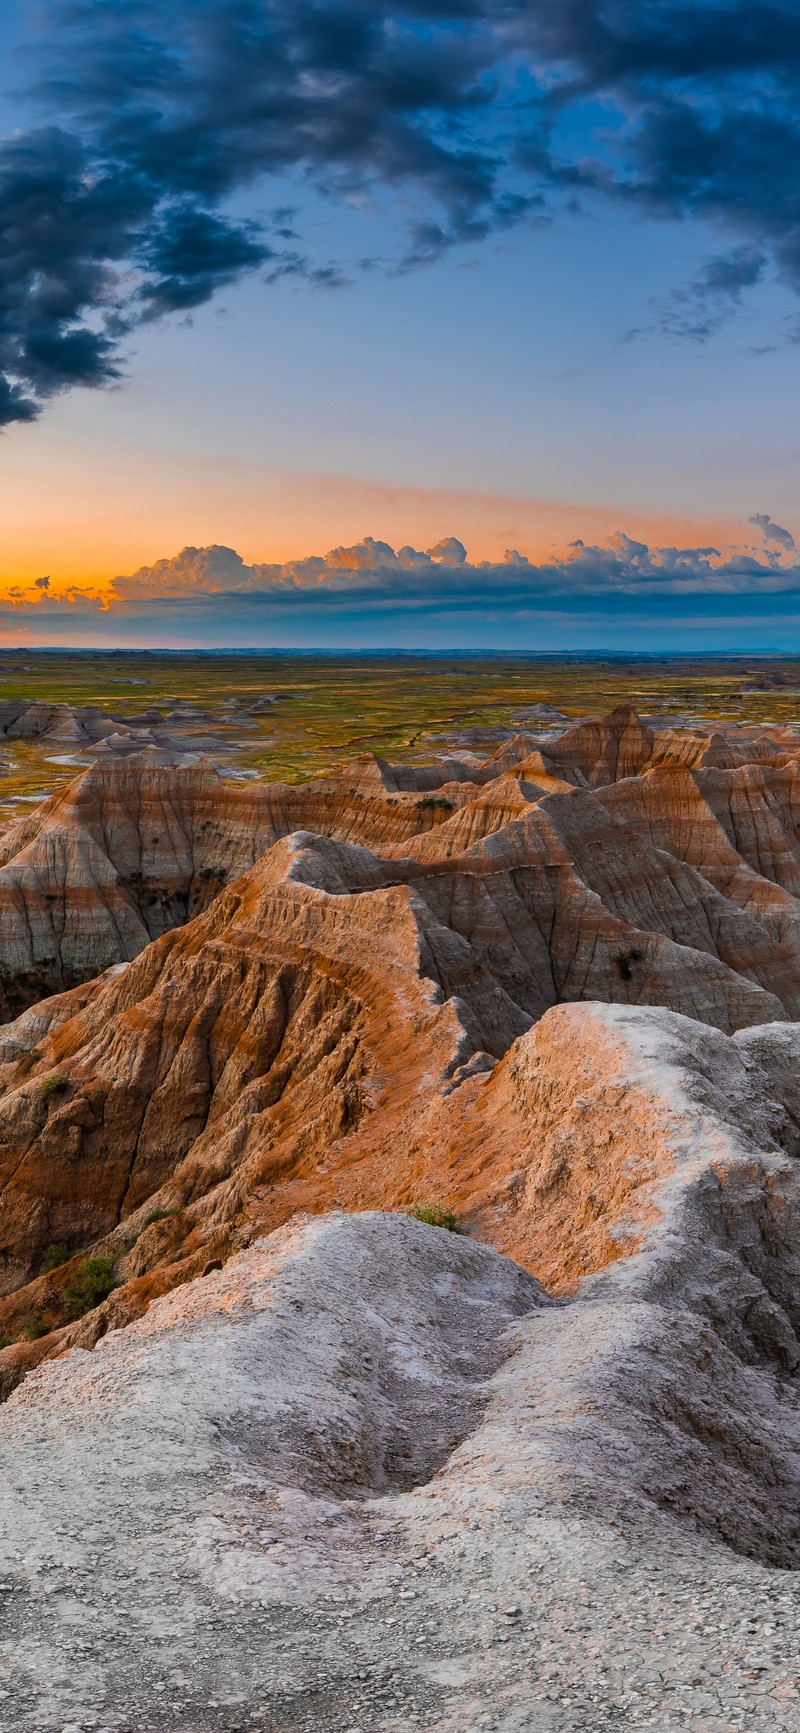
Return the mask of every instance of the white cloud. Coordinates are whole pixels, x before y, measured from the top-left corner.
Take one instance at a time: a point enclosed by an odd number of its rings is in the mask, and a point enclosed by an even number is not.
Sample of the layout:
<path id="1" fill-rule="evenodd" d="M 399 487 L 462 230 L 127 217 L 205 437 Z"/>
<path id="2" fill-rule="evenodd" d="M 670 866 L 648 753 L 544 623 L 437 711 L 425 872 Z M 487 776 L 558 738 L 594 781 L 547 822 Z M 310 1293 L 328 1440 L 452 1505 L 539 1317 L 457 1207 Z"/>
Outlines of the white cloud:
<path id="1" fill-rule="evenodd" d="M 369 603 L 429 603 L 436 598 L 468 604 L 479 597 L 495 606 L 544 595 L 739 592 L 796 588 L 800 583 L 800 565 L 768 551 L 763 562 L 749 553 L 723 553 L 713 546 L 653 548 L 619 531 L 602 547 L 573 541 L 563 554 L 538 565 L 511 548 L 500 562 L 471 562 L 461 541 L 449 536 L 425 551 L 405 546 L 396 551 L 387 543 L 368 536 L 356 544 L 280 564 L 245 564 L 240 555 L 228 547 L 184 548 L 180 554 L 112 581 L 110 609 L 148 600 L 251 593 L 276 602 L 287 599 L 334 603 L 337 597 Z M 794 538 L 767 519 L 773 541 L 783 535 L 785 552 L 794 551 Z"/>

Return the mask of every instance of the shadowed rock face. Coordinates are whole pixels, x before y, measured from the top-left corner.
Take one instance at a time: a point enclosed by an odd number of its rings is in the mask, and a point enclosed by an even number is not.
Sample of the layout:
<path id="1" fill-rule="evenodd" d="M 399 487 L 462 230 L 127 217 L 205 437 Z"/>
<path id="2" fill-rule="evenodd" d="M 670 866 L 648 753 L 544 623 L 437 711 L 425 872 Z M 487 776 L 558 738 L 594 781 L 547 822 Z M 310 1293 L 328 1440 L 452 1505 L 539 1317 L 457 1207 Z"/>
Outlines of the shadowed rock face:
<path id="1" fill-rule="evenodd" d="M 551 1286 L 567 1286 L 621 1253 L 612 1214 L 627 1182 L 618 1174 L 608 1198 L 585 1168 L 566 1217 L 558 1156 L 549 1179 L 528 1211 L 530 1110 L 519 1106 L 520 1055 L 554 1028 L 570 1001 L 606 1001 L 621 1007 L 662 1006 L 707 1025 L 708 1041 L 800 1017 L 800 904 L 794 893 L 797 766 L 785 740 L 765 759 L 724 770 L 666 762 L 663 739 L 623 712 L 562 737 L 560 763 L 523 736 L 482 766 L 455 759 L 436 767 L 391 767 L 369 758 L 337 777 L 304 786 L 231 789 L 205 768 L 178 771 L 138 760 L 94 768 L 4 838 L 0 879 L 0 953 L 52 971 L 54 987 L 109 964 L 108 973 L 36 1003 L 1 1032 L 0 1075 L 0 1331 L 18 1341 L 33 1316 L 53 1332 L 3 1351 L 7 1381 L 38 1359 L 137 1315 L 152 1298 L 302 1209 L 397 1207 L 430 1194 L 454 1201 L 484 1237 L 509 1250 Z M 71 1322 L 64 1289 L 87 1252 L 114 1257 L 123 1286 L 84 1322 Z M 41 1274 L 46 1249 L 55 1242 L 75 1255 L 61 1270 Z M 558 1063 L 571 1073 L 568 1041 Z"/>
<path id="2" fill-rule="evenodd" d="M 258 857 L 264 842 L 264 804 L 226 786 L 211 769 L 158 766 L 136 757 L 120 762 L 94 766 L 6 833 L 0 842 L 0 961 L 7 1011 L 136 956 L 151 939 L 184 922 L 209 902 L 229 876 L 235 877 Z"/>
<path id="3" fill-rule="evenodd" d="M 642 722 L 630 706 L 620 706 L 601 722 L 587 722 L 569 731 L 547 749 L 547 757 L 562 771 L 593 787 L 636 775 L 643 770 L 652 754 L 656 739 L 654 732 Z"/>
<path id="4" fill-rule="evenodd" d="M 7 1020 L 35 1001 L 136 957 L 147 943 L 201 913 L 225 883 L 247 870 L 277 841 L 300 830 L 367 848 L 382 859 L 410 859 L 432 869 L 469 856 L 462 880 L 473 900 L 477 872 L 496 876 L 501 857 L 526 883 L 501 895 L 501 919 L 515 925 L 516 904 L 535 898 L 540 928 L 564 905 L 569 878 L 581 880 L 576 902 L 585 904 L 587 890 L 602 899 L 596 920 L 621 919 L 618 980 L 637 982 L 629 996 L 672 1004 L 668 989 L 650 977 L 659 938 L 704 952 L 756 986 L 767 987 L 788 1014 L 796 1015 L 796 897 L 800 895 L 800 740 L 790 736 L 686 736 L 650 729 L 625 707 L 600 723 L 584 723 L 543 748 L 522 734 L 482 765 L 470 757 L 445 759 L 434 765 L 392 765 L 368 756 L 335 776 L 302 785 L 230 787 L 209 766 L 177 767 L 140 755 L 95 765 L 0 838 L 0 1012 Z M 539 986 L 525 1012 L 535 1016 L 554 999 L 591 995 L 617 997 L 590 956 L 592 916 L 582 907 L 580 944 L 555 947 L 554 983 Z M 748 1019 L 749 1011 L 721 1011 L 718 972 L 709 966 L 709 1020 L 726 1025 Z M 37 706 L 25 710 L 18 724 L 43 725 L 60 707 Z M 685 1008 L 705 1016 L 695 990 Z M 569 948 L 575 950 L 577 971 L 565 969 Z M 624 927 L 637 929 L 626 950 Z M 576 973 L 589 969 L 583 993 Z"/>
<path id="5" fill-rule="evenodd" d="M 177 767 L 141 755 L 95 765 L 27 817 L 10 827 L 0 841 L 0 1009 L 6 1020 L 47 993 L 74 985 L 114 964 L 132 960 L 152 939 L 185 922 L 206 907 L 224 884 L 244 871 L 275 841 L 301 829 L 376 846 L 402 841 L 433 827 L 478 792 L 467 767 L 457 759 L 437 767 L 391 767 L 371 758 L 337 777 L 301 786 L 230 787 L 209 767 Z"/>

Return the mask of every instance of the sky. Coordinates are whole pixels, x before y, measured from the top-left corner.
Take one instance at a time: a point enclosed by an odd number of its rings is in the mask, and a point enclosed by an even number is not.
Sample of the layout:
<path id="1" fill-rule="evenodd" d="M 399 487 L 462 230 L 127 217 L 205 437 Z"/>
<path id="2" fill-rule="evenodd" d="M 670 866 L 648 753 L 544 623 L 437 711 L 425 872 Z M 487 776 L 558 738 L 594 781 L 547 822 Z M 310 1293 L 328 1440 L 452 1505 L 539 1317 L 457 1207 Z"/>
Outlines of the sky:
<path id="1" fill-rule="evenodd" d="M 393 648 L 800 650 L 800 519 L 797 410 L 800 363 L 800 14 L 795 0 L 398 0 L 159 0 L 4 0 L 0 18 L 0 634 L 4 643 Z"/>

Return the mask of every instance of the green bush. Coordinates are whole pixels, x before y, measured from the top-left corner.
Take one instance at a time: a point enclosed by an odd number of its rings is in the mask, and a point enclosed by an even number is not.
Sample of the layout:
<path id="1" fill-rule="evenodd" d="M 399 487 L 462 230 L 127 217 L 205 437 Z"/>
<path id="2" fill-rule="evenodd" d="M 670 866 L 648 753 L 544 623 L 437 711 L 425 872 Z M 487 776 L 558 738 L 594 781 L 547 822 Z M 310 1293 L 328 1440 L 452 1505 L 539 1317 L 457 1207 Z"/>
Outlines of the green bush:
<path id="1" fill-rule="evenodd" d="M 30 1341 L 35 1341 L 50 1333 L 53 1326 L 49 1323 L 39 1314 L 33 1314 L 28 1321 L 25 1330 L 25 1336 Z"/>
<path id="2" fill-rule="evenodd" d="M 68 1262 L 73 1255 L 69 1247 L 62 1243 L 51 1243 L 45 1251 L 42 1262 L 42 1272 L 53 1270 Z"/>
<path id="3" fill-rule="evenodd" d="M 173 1208 L 154 1208 L 145 1218 L 143 1225 L 144 1229 L 155 1223 L 171 1218 L 178 1212 Z"/>
<path id="4" fill-rule="evenodd" d="M 453 1232 L 460 1232 L 458 1217 L 455 1212 L 443 1204 L 432 1202 L 412 1205 L 406 1209 L 405 1213 L 416 1220 Z"/>
<path id="5" fill-rule="evenodd" d="M 7 1347 L 13 1345 L 13 1339 L 6 1335 L 0 1335 L 0 1352 Z"/>
<path id="6" fill-rule="evenodd" d="M 55 1073 L 43 1079 L 39 1085 L 39 1093 L 46 1098 L 57 1096 L 65 1091 L 68 1087 L 67 1080 Z"/>
<path id="7" fill-rule="evenodd" d="M 74 1275 L 64 1288 L 64 1301 L 74 1316 L 81 1317 L 104 1301 L 118 1284 L 115 1276 L 113 1260 L 105 1257 L 93 1257 L 83 1261 Z"/>

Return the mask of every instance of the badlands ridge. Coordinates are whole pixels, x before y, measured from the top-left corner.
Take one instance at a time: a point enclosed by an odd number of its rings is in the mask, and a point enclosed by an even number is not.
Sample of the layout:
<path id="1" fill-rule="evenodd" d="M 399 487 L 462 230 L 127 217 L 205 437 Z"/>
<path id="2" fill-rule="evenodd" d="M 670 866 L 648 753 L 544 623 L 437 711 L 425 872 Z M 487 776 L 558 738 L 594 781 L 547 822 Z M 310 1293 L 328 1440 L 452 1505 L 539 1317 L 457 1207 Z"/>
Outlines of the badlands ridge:
<path id="1" fill-rule="evenodd" d="M 0 1307 L 3 1453 L 14 1469 L 3 1490 L 11 1700 L 0 1697 L 0 1726 L 217 1729 L 536 1729 L 800 1727 L 790 1648 L 797 1645 L 800 1534 L 800 736 L 788 731 L 670 732 L 623 710 L 544 742 L 521 735 L 484 763 L 465 753 L 433 764 L 391 766 L 372 758 L 316 784 L 231 789 L 206 767 L 174 768 L 137 755 L 101 761 L 0 838 L 0 939 L 6 1022 L 0 1033 Z M 86 1258 L 106 1259 L 118 1285 L 82 1316 L 70 1297 Z M 458 1213 L 460 1236 L 401 1213 L 431 1200 Z"/>

